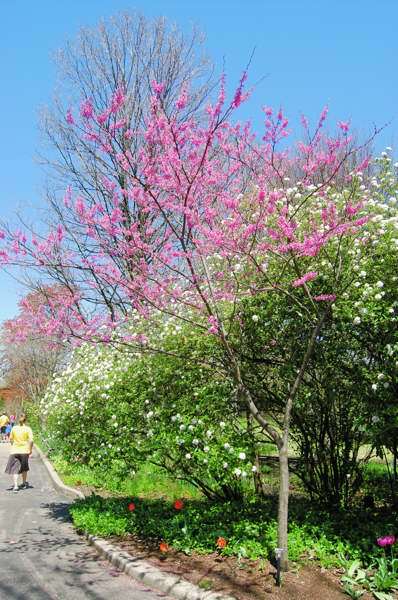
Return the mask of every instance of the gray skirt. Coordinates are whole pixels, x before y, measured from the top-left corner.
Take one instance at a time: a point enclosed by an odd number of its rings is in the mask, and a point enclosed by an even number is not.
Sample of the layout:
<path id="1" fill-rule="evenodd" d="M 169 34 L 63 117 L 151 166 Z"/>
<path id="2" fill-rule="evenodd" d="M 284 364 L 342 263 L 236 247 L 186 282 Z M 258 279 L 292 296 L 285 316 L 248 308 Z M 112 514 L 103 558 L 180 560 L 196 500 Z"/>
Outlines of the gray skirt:
<path id="1" fill-rule="evenodd" d="M 18 474 L 29 471 L 29 463 L 28 461 L 29 455 L 25 453 L 23 454 L 10 454 L 8 460 L 5 471 L 5 473 L 12 475 Z"/>

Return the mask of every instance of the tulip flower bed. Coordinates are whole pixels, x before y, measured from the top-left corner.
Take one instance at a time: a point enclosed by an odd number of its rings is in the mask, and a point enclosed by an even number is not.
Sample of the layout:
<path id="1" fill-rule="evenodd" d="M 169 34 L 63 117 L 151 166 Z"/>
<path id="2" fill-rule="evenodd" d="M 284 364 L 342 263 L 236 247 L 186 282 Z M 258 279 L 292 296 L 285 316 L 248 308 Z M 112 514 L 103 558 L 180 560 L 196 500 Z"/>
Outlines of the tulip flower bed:
<path id="1" fill-rule="evenodd" d="M 253 501 L 242 503 L 212 503 L 207 501 L 179 499 L 173 502 L 162 499 L 120 498 L 107 498 L 94 495 L 73 504 L 70 510 L 76 528 L 99 536 L 116 538 L 117 542 L 128 545 L 133 539 L 155 553 L 173 557 L 187 555 L 191 556 L 210 555 L 212 559 L 234 557 L 235 564 L 247 570 L 250 564 L 258 571 L 259 566 L 267 564 L 275 549 L 277 528 L 275 500 L 271 498 L 261 503 Z M 347 513 L 334 515 L 316 510 L 303 498 L 293 497 L 291 507 L 290 536 L 291 560 L 303 565 L 310 564 L 332 569 L 347 567 L 352 563 L 370 565 L 385 558 L 386 540 L 390 543 L 396 530 L 396 518 L 386 511 L 357 510 Z"/>

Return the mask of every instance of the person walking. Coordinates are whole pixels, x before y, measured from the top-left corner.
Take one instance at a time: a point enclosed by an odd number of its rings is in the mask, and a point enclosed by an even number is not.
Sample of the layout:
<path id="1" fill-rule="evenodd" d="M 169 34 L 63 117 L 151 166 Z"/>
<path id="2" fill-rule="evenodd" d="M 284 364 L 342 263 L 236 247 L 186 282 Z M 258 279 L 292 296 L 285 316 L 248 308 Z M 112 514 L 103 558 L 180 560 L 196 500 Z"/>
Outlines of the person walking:
<path id="1" fill-rule="evenodd" d="M 0 416 L 0 427 L 1 441 L 4 442 L 6 441 L 6 429 L 8 422 L 9 424 L 9 419 L 7 415 L 3 412 Z"/>
<path id="2" fill-rule="evenodd" d="M 19 424 L 13 427 L 10 434 L 10 441 L 11 445 L 9 458 L 6 467 L 5 472 L 13 476 L 13 492 L 19 492 L 18 481 L 19 474 L 22 474 L 22 482 L 21 489 L 29 487 L 27 476 L 29 469 L 29 457 L 31 456 L 33 447 L 33 434 L 31 428 L 26 425 L 26 416 L 23 412 L 19 418 Z"/>
<path id="3" fill-rule="evenodd" d="M 7 426 L 6 424 L 6 441 L 9 442 L 9 439 L 12 428 L 11 426 L 11 422 L 8 422 Z"/>

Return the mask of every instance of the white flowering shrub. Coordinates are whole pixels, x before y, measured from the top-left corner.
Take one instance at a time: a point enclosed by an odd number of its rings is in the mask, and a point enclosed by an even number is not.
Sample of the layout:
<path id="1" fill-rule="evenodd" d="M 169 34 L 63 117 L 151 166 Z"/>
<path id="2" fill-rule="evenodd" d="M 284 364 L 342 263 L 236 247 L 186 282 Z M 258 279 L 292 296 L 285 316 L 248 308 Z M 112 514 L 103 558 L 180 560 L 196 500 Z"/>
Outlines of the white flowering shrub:
<path id="1" fill-rule="evenodd" d="M 297 471 L 310 495 L 335 506 L 343 506 L 349 503 L 361 484 L 363 462 L 371 455 L 358 452 L 364 444 L 386 447 L 394 453 L 398 465 L 398 387 L 397 383 L 398 365 L 398 164 L 394 166 L 387 151 L 370 168 L 370 174 L 352 173 L 355 183 L 352 203 L 362 203 L 368 219 L 360 235 L 333 240 L 326 252 L 320 252 L 315 262 L 308 261 L 308 270 L 316 270 L 317 276 L 311 283 L 310 291 L 313 297 L 324 295 L 331 298 L 329 312 L 292 410 L 292 437 L 300 458 Z M 306 291 L 302 288 L 302 308 L 279 294 L 250 297 L 239 306 L 241 326 L 235 333 L 237 346 L 241 348 L 246 380 L 257 403 L 273 415 L 275 422 L 282 428 L 282 414 L 287 382 L 292 381 L 299 366 L 305 343 Z M 341 272 L 341 294 L 325 287 L 330 269 Z M 343 190 L 326 192 L 337 199 L 347 192 Z M 336 259 L 338 245 L 343 266 Z"/>
<path id="2" fill-rule="evenodd" d="M 123 378 L 133 359 L 129 354 L 104 346 L 93 346 L 86 344 L 75 350 L 69 366 L 53 380 L 41 402 L 41 413 L 45 426 L 46 444 L 51 448 L 60 449 L 67 460 L 102 466 L 105 470 L 110 469 L 126 473 L 126 469 L 133 469 L 136 462 L 133 440 L 127 407 L 120 404 L 113 392 L 116 384 Z"/>
<path id="3" fill-rule="evenodd" d="M 379 173 L 372 179 L 374 216 L 369 230 L 367 242 L 373 249 L 372 253 L 361 250 L 360 259 L 355 266 L 357 296 L 354 304 L 355 312 L 356 336 L 364 349 L 363 360 L 366 366 L 367 376 L 361 388 L 362 393 L 368 402 L 363 415 L 363 427 L 368 436 L 369 442 L 377 448 L 379 455 L 389 462 L 385 449 L 389 450 L 393 456 L 391 463 L 389 479 L 393 501 L 397 503 L 398 481 L 398 291 L 398 163 L 393 164 L 391 150 L 387 149 L 378 160 Z"/>
<path id="4" fill-rule="evenodd" d="M 395 406 L 397 398 L 398 352 L 398 163 L 393 164 L 390 154 L 390 148 L 376 160 L 376 170 L 370 182 L 371 191 L 366 190 L 371 197 L 368 202 L 371 218 L 365 229 L 362 239 L 357 242 L 351 254 L 352 264 L 352 281 L 343 298 L 334 308 L 334 317 L 336 321 L 352 322 L 350 332 L 355 341 L 357 354 L 361 353 L 361 359 L 365 369 L 360 392 L 368 398 L 369 414 L 369 422 L 378 422 L 382 415 L 371 414 L 377 407 L 380 413 L 389 412 L 389 406 Z"/>
<path id="5" fill-rule="evenodd" d="M 221 369 L 221 354 L 212 336 L 195 338 L 190 331 L 169 324 L 156 333 L 163 336 L 163 352 L 155 354 L 116 349 L 106 345 L 96 346 L 84 345 L 75 352 L 68 368 L 53 381 L 41 403 L 43 416 L 46 422 L 47 444 L 60 449 L 67 460 L 84 462 L 122 477 L 135 470 L 141 463 L 149 461 L 165 469 L 175 477 L 186 480 L 198 487 L 209 497 L 233 498 L 241 496 L 243 490 L 251 485 L 251 479 L 256 470 L 254 456 L 254 442 L 236 402 L 230 382 Z"/>

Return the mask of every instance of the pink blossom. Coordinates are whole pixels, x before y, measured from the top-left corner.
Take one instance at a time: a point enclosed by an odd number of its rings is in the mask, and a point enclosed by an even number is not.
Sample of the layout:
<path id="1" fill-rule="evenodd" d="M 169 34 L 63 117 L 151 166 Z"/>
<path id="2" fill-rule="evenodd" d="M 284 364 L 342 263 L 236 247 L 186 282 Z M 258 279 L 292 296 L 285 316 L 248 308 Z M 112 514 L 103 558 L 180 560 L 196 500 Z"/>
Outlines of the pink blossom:
<path id="1" fill-rule="evenodd" d="M 75 209 L 77 214 L 81 217 L 84 215 L 85 209 L 85 205 L 84 200 L 80 197 L 79 196 L 76 200 L 75 205 Z"/>
<path id="2" fill-rule="evenodd" d="M 181 110 L 185 108 L 187 104 L 188 100 L 188 96 L 186 87 L 184 86 L 181 90 L 176 102 L 176 109 Z"/>
<path id="3" fill-rule="evenodd" d="M 208 331 L 208 332 L 212 334 L 218 334 L 219 330 L 219 326 L 218 319 L 214 316 L 210 316 L 208 319 L 209 326 Z"/>
<path id="4" fill-rule="evenodd" d="M 319 295 L 314 297 L 314 300 L 318 302 L 325 301 L 330 301 L 332 302 L 336 300 L 336 295 L 332 294 L 321 294 Z"/>
<path id="5" fill-rule="evenodd" d="M 66 115 L 66 120 L 68 124 L 73 125 L 75 123 L 73 115 L 71 109 L 68 109 Z"/>
<path id="6" fill-rule="evenodd" d="M 298 287 L 303 285 L 309 281 L 313 280 L 314 279 L 318 276 L 318 273 L 313 271 L 309 271 L 311 272 L 308 272 L 300 278 L 292 282 L 292 286 L 294 287 Z"/>
<path id="7" fill-rule="evenodd" d="M 57 239 L 58 243 L 61 243 L 64 237 L 64 228 L 59 224 L 58 223 L 57 230 Z"/>
<path id="8" fill-rule="evenodd" d="M 100 125 L 104 125 L 108 119 L 110 115 L 110 110 L 108 109 L 97 115 L 97 121 Z"/>
<path id="9" fill-rule="evenodd" d="M 343 132 L 345 134 L 347 133 L 349 129 L 349 125 L 350 125 L 348 121 L 339 121 L 338 124 L 338 126 Z"/>
<path id="10" fill-rule="evenodd" d="M 298 288 L 317 276 L 318 254 L 339 236 L 355 236 L 368 218 L 357 215 L 361 207 L 354 198 L 345 207 L 328 199 L 321 182 L 327 181 L 332 189 L 343 180 L 345 160 L 356 151 L 339 129 L 333 137 L 317 130 L 314 136 L 306 133 L 304 142 L 279 144 L 288 134 L 288 121 L 283 112 L 264 107 L 266 122 L 262 140 L 252 129 L 250 124 L 240 125 L 229 118 L 230 112 L 246 100 L 244 76 L 230 102 L 226 102 L 225 79 L 223 75 L 216 104 L 207 108 L 206 114 L 182 119 L 180 114 L 165 114 L 160 97 L 165 89 L 164 83 L 152 82 L 153 95 L 145 129 L 131 131 L 116 113 L 123 107 L 124 94 L 119 88 L 101 114 L 95 114 L 90 99 L 81 104 L 82 126 L 75 132 L 93 148 L 93 154 L 108 163 L 121 165 L 124 173 L 122 188 L 117 179 L 99 181 L 100 193 L 94 198 L 88 194 L 72 200 L 71 190 L 66 191 L 63 209 L 67 231 L 57 223 L 46 232 L 23 238 L 20 232 L 5 232 L 1 237 L 0 261 L 35 268 L 45 275 L 58 264 L 77 273 L 85 297 L 80 299 L 78 289 L 64 299 L 64 290 L 54 293 L 50 303 L 41 302 L 42 309 L 27 309 L 16 327 L 21 335 L 35 330 L 70 337 L 70 332 L 84 340 L 112 339 L 115 322 L 120 322 L 124 314 L 136 313 L 149 320 L 160 312 L 179 318 L 190 310 L 189 318 L 213 335 L 220 336 L 223 330 L 214 314 L 233 315 L 225 307 L 227 301 L 238 305 L 242 299 L 264 292 L 264 273 L 280 284 Z M 294 196 L 286 193 L 284 179 L 298 172 L 304 187 L 315 184 L 316 190 L 302 193 L 297 203 Z M 115 144 L 115 127 L 120 127 L 125 139 L 140 138 L 137 156 Z M 83 255 L 74 249 L 69 233 L 75 228 L 82 238 L 87 234 L 89 251 Z M 278 275 L 294 260 L 303 276 L 288 284 Z M 107 289 L 114 291 L 115 304 L 109 317 L 107 302 L 103 302 L 98 282 Z M 339 291 L 332 273 L 325 273 L 325 289 Z M 186 100 L 186 90 L 182 88 L 177 96 L 177 109 L 183 110 Z M 332 302 L 335 294 L 319 294 L 314 301 Z M 87 298 L 96 298 L 92 315 L 88 313 Z M 137 334 L 128 341 L 137 344 L 144 341 Z M 327 114 L 324 109 L 319 122 L 320 128 Z M 272 262 L 276 269 L 266 269 Z"/>
<path id="11" fill-rule="evenodd" d="M 231 105 L 235 108 L 238 108 L 245 98 L 247 96 L 243 94 L 243 90 L 245 82 L 247 79 L 247 71 L 245 71 L 242 76 L 238 87 L 235 92 L 235 94 Z"/>
<path id="12" fill-rule="evenodd" d="M 346 209 L 345 208 L 347 215 L 352 216 L 356 214 L 361 207 L 361 204 L 354 206 L 350 204 L 347 204 Z"/>
<path id="13" fill-rule="evenodd" d="M 318 128 L 322 127 L 325 120 L 326 120 L 328 112 L 329 109 L 327 105 L 323 108 L 318 123 Z"/>
<path id="14" fill-rule="evenodd" d="M 111 101 L 110 112 L 115 113 L 117 113 L 122 107 L 124 103 L 125 99 L 125 94 L 123 89 L 120 85 L 115 91 L 112 97 Z"/>
<path id="15" fill-rule="evenodd" d="M 152 88 L 156 95 L 160 96 L 163 92 L 165 88 L 165 84 L 156 82 L 156 80 L 152 80 L 151 84 L 152 86 Z"/>
<path id="16" fill-rule="evenodd" d="M 93 107 L 91 99 L 87 99 L 82 102 L 80 109 L 80 113 L 82 117 L 86 119 L 90 119 L 93 117 L 94 113 Z"/>

